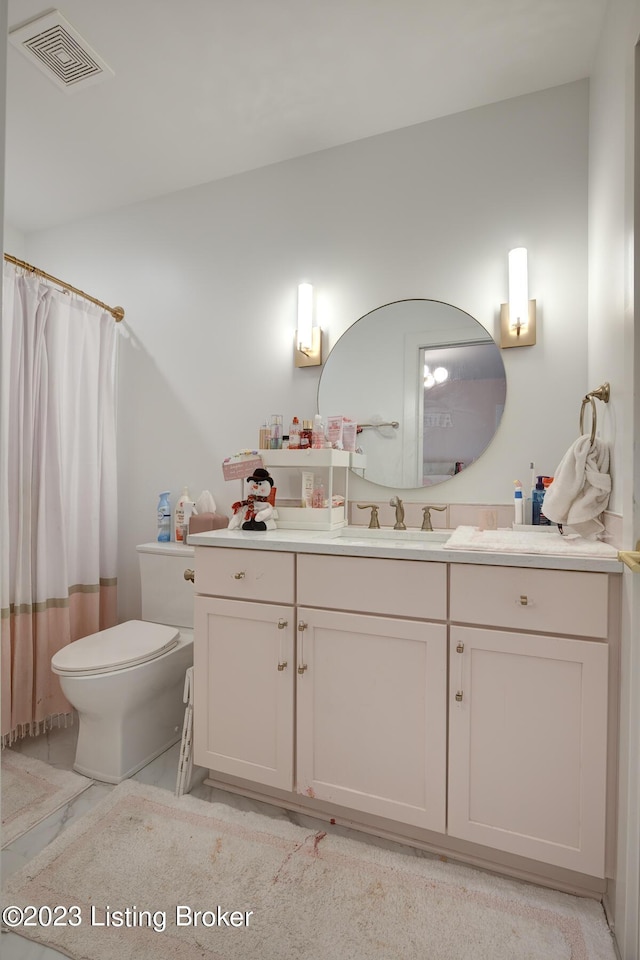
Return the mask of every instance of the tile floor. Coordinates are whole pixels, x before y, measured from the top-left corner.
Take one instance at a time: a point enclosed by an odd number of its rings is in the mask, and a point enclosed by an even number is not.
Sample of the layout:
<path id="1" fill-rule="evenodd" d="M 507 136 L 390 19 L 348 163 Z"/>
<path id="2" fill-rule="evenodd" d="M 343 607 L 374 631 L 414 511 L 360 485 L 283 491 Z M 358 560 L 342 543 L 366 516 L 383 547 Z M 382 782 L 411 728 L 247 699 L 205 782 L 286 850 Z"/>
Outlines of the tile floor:
<path id="1" fill-rule="evenodd" d="M 2 853 L 1 867 L 3 880 L 21 868 L 72 823 L 97 804 L 113 789 L 113 785 L 95 782 L 88 789 L 8 846 Z M 202 782 L 208 771 L 195 766 L 191 781 L 191 795 L 207 800 L 226 803 L 238 809 L 251 810 L 276 818 L 284 818 L 312 830 L 323 829 L 323 822 L 306 815 L 296 813 L 209 787 Z M 40 737 L 26 738 L 11 748 L 62 769 L 72 770 L 78 729 L 77 723 L 67 728 L 55 729 Z M 138 772 L 133 779 L 175 792 L 180 748 L 179 742 Z M 64 955 L 14 934 L 3 930 L 0 939 L 0 953 L 3 960 L 64 960 Z M 431 857 L 429 853 L 340 827 L 333 827 L 335 831 L 375 845 L 422 857 Z"/>
<path id="2" fill-rule="evenodd" d="M 1 866 L 3 880 L 24 866 L 72 823 L 97 804 L 114 788 L 111 784 L 95 782 L 89 788 L 3 850 Z M 39 737 L 26 738 L 14 744 L 11 748 L 62 769 L 72 770 L 78 729 L 77 723 L 67 728 L 54 729 Z M 192 776 L 190 794 L 201 799 L 226 803 L 238 809 L 252 810 L 276 818 L 285 818 L 313 830 L 323 829 L 323 822 L 310 817 L 222 791 L 205 785 L 202 781 L 208 772 L 195 766 Z M 180 748 L 179 742 L 138 772 L 133 779 L 175 792 Z M 3 960 L 63 960 L 63 954 L 3 930 L 0 939 L 0 953 Z M 334 827 L 336 831 L 391 849 L 428 857 L 430 854 L 378 838 L 369 838 L 348 828 Z"/>

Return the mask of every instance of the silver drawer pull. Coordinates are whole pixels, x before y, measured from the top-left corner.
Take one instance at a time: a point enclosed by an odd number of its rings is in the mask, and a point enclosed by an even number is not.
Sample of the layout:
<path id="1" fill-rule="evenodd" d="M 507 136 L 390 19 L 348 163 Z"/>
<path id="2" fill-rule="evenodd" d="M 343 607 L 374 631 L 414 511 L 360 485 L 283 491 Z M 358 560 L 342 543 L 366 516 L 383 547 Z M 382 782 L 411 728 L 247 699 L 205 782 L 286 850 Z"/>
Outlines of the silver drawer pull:
<path id="1" fill-rule="evenodd" d="M 458 691 L 455 695 L 455 700 L 460 703 L 463 699 L 463 693 L 462 691 Z"/>
<path id="2" fill-rule="evenodd" d="M 193 569 L 186 568 L 184 572 L 184 579 L 187 581 L 195 582 L 195 573 Z"/>
<path id="3" fill-rule="evenodd" d="M 234 579 L 239 580 L 245 578 L 245 571 L 241 571 L 234 574 Z"/>
<path id="4" fill-rule="evenodd" d="M 527 596 L 522 594 L 519 598 L 519 604 L 523 606 L 524 606 L 528 605 L 529 601 Z"/>

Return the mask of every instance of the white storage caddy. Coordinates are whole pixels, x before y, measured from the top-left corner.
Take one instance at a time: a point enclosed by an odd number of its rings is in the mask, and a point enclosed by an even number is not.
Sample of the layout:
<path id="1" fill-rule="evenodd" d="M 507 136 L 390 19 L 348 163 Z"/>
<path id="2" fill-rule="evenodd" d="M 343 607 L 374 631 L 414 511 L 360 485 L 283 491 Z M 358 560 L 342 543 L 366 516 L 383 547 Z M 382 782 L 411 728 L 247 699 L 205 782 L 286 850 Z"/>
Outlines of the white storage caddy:
<path id="1" fill-rule="evenodd" d="M 363 469 L 367 466 L 365 455 L 327 448 L 325 449 L 291 450 L 260 450 L 258 453 L 267 469 L 279 471 L 284 469 L 309 470 L 322 477 L 328 508 L 310 508 L 299 506 L 281 506 L 276 495 L 276 508 L 278 515 L 276 522 L 278 528 L 289 529 L 330 530 L 347 525 L 348 483 L 348 474 L 350 469 Z M 344 495 L 344 505 L 331 507 L 333 494 Z M 274 478 L 277 487 L 277 474 Z"/>

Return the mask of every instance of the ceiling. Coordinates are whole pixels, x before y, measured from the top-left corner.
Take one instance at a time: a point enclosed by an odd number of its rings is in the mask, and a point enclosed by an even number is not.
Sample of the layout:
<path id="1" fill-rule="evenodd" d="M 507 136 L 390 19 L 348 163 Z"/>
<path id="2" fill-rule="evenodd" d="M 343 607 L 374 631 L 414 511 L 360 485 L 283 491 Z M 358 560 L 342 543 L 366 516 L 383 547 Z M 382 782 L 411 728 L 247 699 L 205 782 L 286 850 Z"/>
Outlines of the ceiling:
<path id="1" fill-rule="evenodd" d="M 178 0 L 61 0 L 57 9 L 115 74 L 111 79 L 70 92 L 59 88 L 10 43 L 7 56 L 6 220 L 27 233 L 330 147 L 589 76 L 608 0 Z M 47 11 L 46 0 L 9 0 L 9 30 Z"/>

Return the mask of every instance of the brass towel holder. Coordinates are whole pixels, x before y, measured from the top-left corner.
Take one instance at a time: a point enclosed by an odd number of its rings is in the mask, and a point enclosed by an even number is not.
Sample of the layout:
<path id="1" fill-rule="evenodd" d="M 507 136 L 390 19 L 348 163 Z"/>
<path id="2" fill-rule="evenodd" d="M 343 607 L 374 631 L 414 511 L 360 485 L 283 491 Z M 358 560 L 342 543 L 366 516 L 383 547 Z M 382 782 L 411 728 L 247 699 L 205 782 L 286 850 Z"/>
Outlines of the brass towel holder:
<path id="1" fill-rule="evenodd" d="M 587 404 L 591 404 L 592 416 L 592 423 L 590 439 L 592 444 L 594 443 L 597 423 L 596 404 L 595 406 L 594 398 L 598 399 L 605 403 L 609 403 L 610 393 L 610 386 L 607 381 L 596 390 L 590 392 L 583 398 L 580 415 L 580 435 L 584 435 L 584 412 Z M 640 573 L 640 540 L 637 540 L 635 551 L 618 551 L 618 560 L 626 565 L 633 572 Z"/>
<path id="2" fill-rule="evenodd" d="M 597 415 L 594 397 L 605 403 L 609 403 L 610 393 L 610 386 L 607 381 L 597 389 L 586 394 L 582 401 L 580 416 L 580 435 L 584 435 L 584 414 L 587 404 L 591 405 L 592 420 L 590 440 L 592 446 L 595 440 L 597 422 Z"/>

